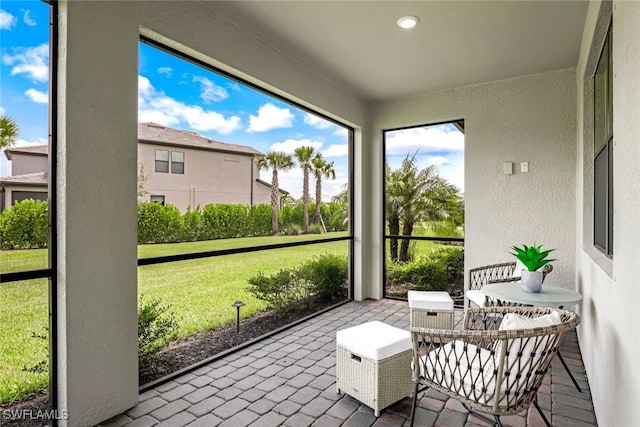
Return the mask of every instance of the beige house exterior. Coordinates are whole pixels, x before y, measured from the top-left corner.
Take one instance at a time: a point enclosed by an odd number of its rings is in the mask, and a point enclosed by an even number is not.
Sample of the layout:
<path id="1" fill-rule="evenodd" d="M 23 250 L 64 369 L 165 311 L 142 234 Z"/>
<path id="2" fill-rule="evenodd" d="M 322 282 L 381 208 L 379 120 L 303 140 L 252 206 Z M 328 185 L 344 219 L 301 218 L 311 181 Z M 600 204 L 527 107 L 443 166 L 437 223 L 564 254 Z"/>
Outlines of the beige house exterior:
<path id="1" fill-rule="evenodd" d="M 173 129 L 154 123 L 141 123 L 138 127 L 138 163 L 144 182 L 139 201 L 152 201 L 176 206 L 183 213 L 190 207 L 204 206 L 211 203 L 227 203 L 251 205 L 271 202 L 271 184 L 259 179 L 259 171 L 255 158 L 261 153 L 252 147 L 225 143 L 209 139 L 194 132 Z M 48 182 L 48 144 L 7 149 L 4 153 L 12 163 L 12 176 L 0 178 L 0 210 L 25 199 L 47 200 Z M 289 193 L 280 189 L 281 196 Z"/>
<path id="2" fill-rule="evenodd" d="M 255 158 L 260 152 L 251 147 L 224 143 L 210 139 L 193 132 L 173 129 L 154 123 L 141 123 L 138 127 L 138 163 L 146 180 L 141 201 L 154 201 L 173 205 L 183 212 L 189 207 L 203 206 L 212 203 L 229 203 L 251 205 L 271 202 L 271 189 L 269 184 L 259 179 L 259 171 Z M 287 193 L 281 190 L 281 194 Z"/>
<path id="3" fill-rule="evenodd" d="M 49 168 L 48 153 L 48 145 L 35 145 L 37 146 L 18 147 L 6 149 L 4 153 L 8 160 L 12 160 L 12 176 L 0 177 L 0 212 L 6 207 L 10 208 L 12 205 L 25 199 L 43 200 L 47 200 L 48 196 L 48 172 Z"/>

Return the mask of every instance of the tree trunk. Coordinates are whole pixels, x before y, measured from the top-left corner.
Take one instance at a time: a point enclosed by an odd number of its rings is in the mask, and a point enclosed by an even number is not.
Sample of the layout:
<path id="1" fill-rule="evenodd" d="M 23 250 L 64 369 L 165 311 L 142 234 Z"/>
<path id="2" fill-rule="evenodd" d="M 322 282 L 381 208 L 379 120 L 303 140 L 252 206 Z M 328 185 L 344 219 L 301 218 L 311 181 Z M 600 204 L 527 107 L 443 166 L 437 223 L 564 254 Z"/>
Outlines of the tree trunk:
<path id="1" fill-rule="evenodd" d="M 309 231 L 309 187 L 309 173 L 308 166 L 304 168 L 303 194 L 303 233 L 308 235 Z"/>
<path id="2" fill-rule="evenodd" d="M 410 239 L 401 239 L 399 259 L 401 262 L 405 262 L 410 261 L 408 251 L 409 253 L 409 247 Z M 413 229 L 413 224 L 408 224 L 403 224 L 402 235 L 405 236 L 411 236 Z"/>
<path id="3" fill-rule="evenodd" d="M 279 189 L 278 178 L 277 170 L 274 168 L 272 175 L 271 197 L 272 213 L 272 234 L 276 235 L 279 233 L 278 214 L 278 201 L 278 193 Z"/>
<path id="4" fill-rule="evenodd" d="M 400 228 L 399 219 L 397 215 L 393 214 L 389 214 L 388 226 L 390 235 L 399 235 Z M 390 255 L 392 263 L 398 261 L 398 238 L 390 238 Z"/>
<path id="5" fill-rule="evenodd" d="M 321 179 L 320 177 L 316 177 L 316 189 L 315 206 L 314 223 L 320 224 L 320 218 L 321 214 L 320 212 L 321 196 Z"/>

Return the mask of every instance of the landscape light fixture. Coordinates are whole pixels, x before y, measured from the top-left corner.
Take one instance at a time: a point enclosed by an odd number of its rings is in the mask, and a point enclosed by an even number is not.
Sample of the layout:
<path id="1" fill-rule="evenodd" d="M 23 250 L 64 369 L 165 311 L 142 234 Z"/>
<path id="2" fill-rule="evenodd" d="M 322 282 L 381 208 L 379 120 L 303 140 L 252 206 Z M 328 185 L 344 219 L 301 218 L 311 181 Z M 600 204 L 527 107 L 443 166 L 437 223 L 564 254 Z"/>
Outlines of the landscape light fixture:
<path id="1" fill-rule="evenodd" d="M 245 305 L 242 301 L 238 300 L 232 304 L 232 307 L 235 307 L 237 310 L 237 320 L 236 333 L 239 334 L 240 324 L 240 308 L 244 306 Z"/>
<path id="2" fill-rule="evenodd" d="M 397 20 L 397 24 L 400 28 L 405 29 L 411 29 L 415 27 L 420 21 L 420 20 L 417 16 L 407 15 L 409 16 L 404 16 L 400 18 Z"/>

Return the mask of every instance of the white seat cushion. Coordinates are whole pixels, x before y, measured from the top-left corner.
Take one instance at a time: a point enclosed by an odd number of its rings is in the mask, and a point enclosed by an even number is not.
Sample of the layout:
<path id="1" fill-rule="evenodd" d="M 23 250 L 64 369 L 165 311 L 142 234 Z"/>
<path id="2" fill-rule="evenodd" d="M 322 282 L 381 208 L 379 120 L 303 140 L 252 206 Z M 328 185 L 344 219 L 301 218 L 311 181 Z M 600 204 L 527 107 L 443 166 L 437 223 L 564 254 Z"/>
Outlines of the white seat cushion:
<path id="1" fill-rule="evenodd" d="M 411 349 L 412 345 L 410 332 L 386 324 L 378 321 L 372 321 L 353 327 L 338 331 L 336 334 L 336 340 L 337 344 L 360 356 L 373 360 L 378 361 Z"/>
<path id="2" fill-rule="evenodd" d="M 477 306 L 480 307 L 484 307 L 486 302 L 486 297 L 485 293 L 481 290 L 468 290 L 465 292 L 465 296 L 473 303 Z"/>
<path id="3" fill-rule="evenodd" d="M 408 291 L 408 297 L 409 307 L 413 309 L 440 310 L 453 310 L 454 303 L 448 292 L 440 291 Z"/>

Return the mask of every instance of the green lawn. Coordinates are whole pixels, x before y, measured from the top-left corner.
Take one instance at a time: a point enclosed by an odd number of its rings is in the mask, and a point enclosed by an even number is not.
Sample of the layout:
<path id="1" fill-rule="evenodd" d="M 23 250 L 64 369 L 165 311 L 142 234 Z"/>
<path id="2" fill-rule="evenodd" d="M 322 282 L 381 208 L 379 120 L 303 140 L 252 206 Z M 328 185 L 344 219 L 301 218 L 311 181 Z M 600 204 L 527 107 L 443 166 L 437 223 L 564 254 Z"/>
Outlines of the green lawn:
<path id="1" fill-rule="evenodd" d="M 313 245 L 146 266 L 138 268 L 138 293 L 144 295 L 145 299 L 160 298 L 164 305 L 168 305 L 180 320 L 179 336 L 186 336 L 201 330 L 211 329 L 225 323 L 235 321 L 235 309 L 230 305 L 239 298 L 247 305 L 240 310 L 243 318 L 264 309 L 266 304 L 255 298 L 245 290 L 248 278 L 260 272 L 268 275 L 281 269 L 298 266 L 315 255 L 326 253 L 348 254 L 348 240 Z M 20 398 L 31 392 L 46 387 L 49 374 L 26 372 L 22 368 L 29 368 L 46 359 L 47 340 L 32 338 L 32 333 L 43 334 L 47 325 L 47 301 L 48 283 L 46 279 L 0 284 L 0 383 L 0 404 Z M 345 232 L 322 235 L 260 237 L 173 244 L 139 245 L 138 252 L 140 258 L 182 253 L 187 253 L 343 236 Z M 46 267 L 47 250 L 0 251 L 0 268 L 4 271 L 18 271 Z"/>

